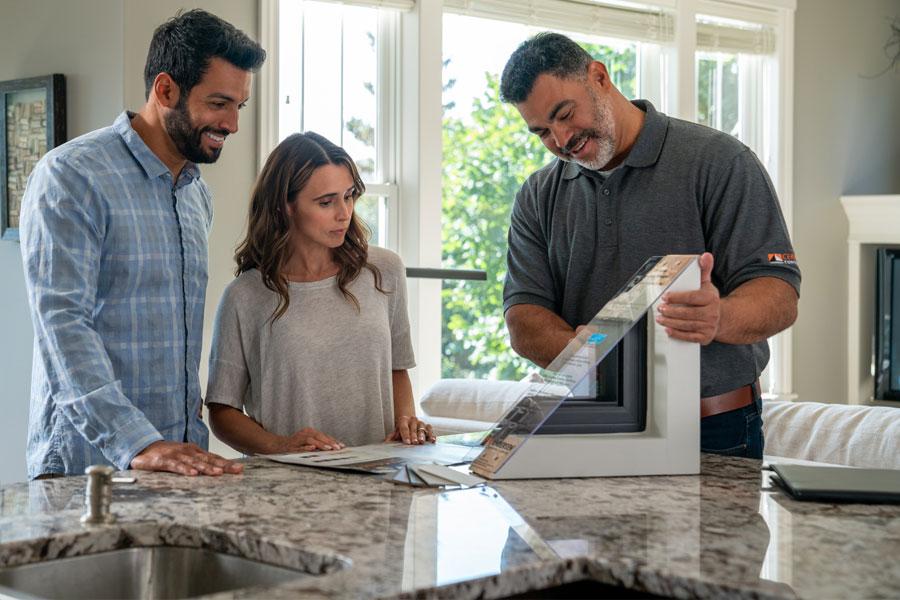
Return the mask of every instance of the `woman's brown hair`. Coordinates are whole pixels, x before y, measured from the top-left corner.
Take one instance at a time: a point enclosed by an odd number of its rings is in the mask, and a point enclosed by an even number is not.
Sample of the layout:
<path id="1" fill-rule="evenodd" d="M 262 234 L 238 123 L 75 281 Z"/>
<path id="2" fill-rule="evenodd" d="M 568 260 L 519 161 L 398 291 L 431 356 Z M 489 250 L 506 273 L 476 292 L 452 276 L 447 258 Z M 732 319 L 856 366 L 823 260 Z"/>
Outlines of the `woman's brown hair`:
<path id="1" fill-rule="evenodd" d="M 269 156 L 254 186 L 249 211 L 247 234 L 238 247 L 235 256 L 236 276 L 251 269 L 259 269 L 265 286 L 280 296 L 279 303 L 272 315 L 272 321 L 281 317 L 288 309 L 290 302 L 288 280 L 283 274 L 284 267 L 291 256 L 291 223 L 287 215 L 286 206 L 295 201 L 317 168 L 327 165 L 346 166 L 350 172 L 354 183 L 354 201 L 362 196 L 366 190 L 354 162 L 344 149 L 313 132 L 292 134 L 281 142 Z M 358 299 L 347 288 L 364 266 L 373 273 L 376 289 L 382 292 L 380 270 L 368 262 L 368 230 L 354 210 L 343 244 L 333 250 L 333 257 L 339 268 L 337 279 L 338 286 L 343 295 L 359 309 Z"/>

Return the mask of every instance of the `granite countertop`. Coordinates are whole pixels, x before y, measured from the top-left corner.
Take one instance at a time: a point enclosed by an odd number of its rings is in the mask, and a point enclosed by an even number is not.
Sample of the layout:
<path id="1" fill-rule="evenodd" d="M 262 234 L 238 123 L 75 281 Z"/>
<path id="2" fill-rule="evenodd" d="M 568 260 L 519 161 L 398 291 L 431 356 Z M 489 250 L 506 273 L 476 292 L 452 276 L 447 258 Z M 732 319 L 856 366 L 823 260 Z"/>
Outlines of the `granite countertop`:
<path id="1" fill-rule="evenodd" d="M 133 546 L 165 544 L 208 547 L 317 574 L 276 588 L 243 590 L 238 597 L 291 598 L 437 597 L 480 598 L 502 597 L 579 581 L 592 581 L 660 596 L 778 598 L 897 597 L 900 593 L 900 506 L 800 503 L 764 489 L 759 461 L 703 455 L 702 475 L 490 482 L 489 486 L 450 491 L 425 490 L 396 485 L 375 477 L 277 464 L 261 459 L 247 459 L 243 475 L 200 479 L 138 471 L 136 484 L 115 487 L 113 507 L 118 523 L 87 528 L 80 525 L 85 479 L 78 477 L 10 485 L 0 488 L 0 567 Z"/>

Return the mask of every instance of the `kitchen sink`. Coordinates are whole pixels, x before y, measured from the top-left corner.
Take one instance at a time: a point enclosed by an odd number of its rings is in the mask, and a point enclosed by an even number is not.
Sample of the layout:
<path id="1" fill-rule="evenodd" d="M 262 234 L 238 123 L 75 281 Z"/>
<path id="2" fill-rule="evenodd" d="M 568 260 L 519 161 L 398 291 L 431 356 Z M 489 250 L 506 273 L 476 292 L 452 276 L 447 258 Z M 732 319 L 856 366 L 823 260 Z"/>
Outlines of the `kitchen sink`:
<path id="1" fill-rule="evenodd" d="M 9 596 L 16 598 L 117 599 L 188 598 L 261 586 L 272 586 L 313 576 L 305 572 L 260 562 L 201 548 L 157 546 L 124 549 L 68 558 L 54 559 L 36 563 L 0 569 L 0 597 Z"/>
<path id="2" fill-rule="evenodd" d="M 605 598 L 616 599 L 661 599 L 665 597 L 630 589 L 616 585 L 611 585 L 588 580 L 554 586 L 508 597 L 506 600 L 532 600 L 587 599 L 596 600 Z"/>

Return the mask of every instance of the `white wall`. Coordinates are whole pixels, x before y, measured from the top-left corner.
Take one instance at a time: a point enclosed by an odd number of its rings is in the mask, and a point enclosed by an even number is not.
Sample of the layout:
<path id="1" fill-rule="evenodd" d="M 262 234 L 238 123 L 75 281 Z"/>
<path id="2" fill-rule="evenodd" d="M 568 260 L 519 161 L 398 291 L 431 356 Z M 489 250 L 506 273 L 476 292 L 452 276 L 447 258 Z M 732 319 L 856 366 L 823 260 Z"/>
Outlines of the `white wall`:
<path id="1" fill-rule="evenodd" d="M 847 236 L 848 224 L 837 198 L 844 194 L 900 194 L 900 67 L 874 78 L 889 65 L 884 49 L 890 33 L 889 21 L 900 16 L 900 0 L 798 0 L 795 35 L 794 241 L 803 276 L 798 320 L 794 328 L 794 384 L 800 400 L 846 403 Z"/>
<path id="2" fill-rule="evenodd" d="M 67 92 L 67 121 L 69 138 L 111 123 L 122 108 L 122 69 L 123 11 L 121 2 L 114 0 L 79 0 L 75 2 L 23 2 L 16 0 L 0 0 L 0 81 L 58 73 L 66 74 Z M 26 297 L 19 246 L 16 242 L 0 241 L 0 382 L 3 416 L 0 422 L 0 483 L 25 479 L 25 445 L 33 335 Z"/>
<path id="3" fill-rule="evenodd" d="M 67 76 L 69 138 L 110 124 L 125 107 L 136 111 L 144 102 L 143 66 L 153 29 L 181 8 L 202 7 L 226 19 L 255 39 L 257 37 L 257 2 L 250 0 L 210 0 L 190 3 L 162 0 L 151 3 L 110 0 L 44 0 L 31 2 L 0 0 L 0 81 L 60 72 Z M 0 483 L 25 479 L 25 442 L 33 336 L 24 287 L 19 245 L 14 242 L 0 242 L 0 388 L 3 401 L 0 428 Z M 241 231 L 256 165 L 256 108 L 252 101 L 241 113 L 240 132 L 228 140 L 219 163 L 202 167 L 203 175 L 214 192 L 215 220 L 210 241 L 210 278 L 201 380 L 205 382 L 211 322 L 218 298 L 231 276 L 233 250 Z"/>

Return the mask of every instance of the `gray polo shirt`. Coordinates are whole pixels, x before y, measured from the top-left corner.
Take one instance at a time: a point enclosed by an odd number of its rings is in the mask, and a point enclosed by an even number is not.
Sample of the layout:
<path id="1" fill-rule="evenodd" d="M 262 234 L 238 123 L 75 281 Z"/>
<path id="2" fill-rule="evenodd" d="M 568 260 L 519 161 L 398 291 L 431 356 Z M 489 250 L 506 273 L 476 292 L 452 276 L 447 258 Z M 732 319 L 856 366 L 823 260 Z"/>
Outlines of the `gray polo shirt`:
<path id="1" fill-rule="evenodd" d="M 773 186 L 762 164 L 749 148 L 728 134 L 658 113 L 649 102 L 640 100 L 632 102 L 646 113 L 643 128 L 623 164 L 606 178 L 596 171 L 557 159 L 530 176 L 516 197 L 509 234 L 508 271 L 504 291 L 504 311 L 517 304 L 535 304 L 556 312 L 572 327 L 587 323 L 648 257 L 656 255 L 713 253 L 715 260 L 712 281 L 724 297 L 744 282 L 757 277 L 776 277 L 790 283 L 799 293 L 800 271 L 793 259 L 793 250 Z M 704 397 L 726 392 L 755 381 L 769 360 L 768 346 L 765 341 L 750 345 L 732 345 L 715 342 L 701 348 L 701 393 Z"/>

